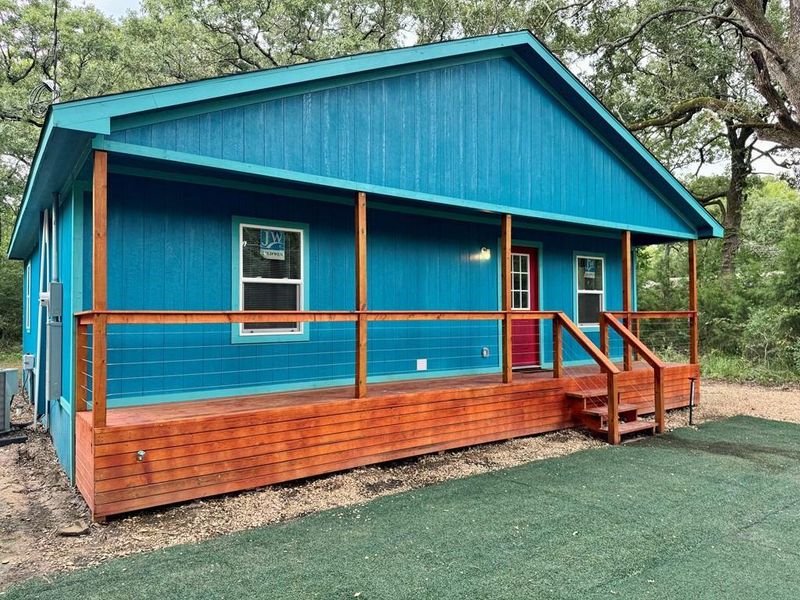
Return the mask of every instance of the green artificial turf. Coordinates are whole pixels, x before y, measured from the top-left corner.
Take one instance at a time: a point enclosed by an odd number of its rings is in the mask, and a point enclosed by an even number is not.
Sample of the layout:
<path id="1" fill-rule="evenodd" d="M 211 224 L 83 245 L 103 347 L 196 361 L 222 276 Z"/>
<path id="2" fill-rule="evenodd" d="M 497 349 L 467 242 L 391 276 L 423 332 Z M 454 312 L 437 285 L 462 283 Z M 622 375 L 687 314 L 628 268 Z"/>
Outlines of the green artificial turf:
<path id="1" fill-rule="evenodd" d="M 328 511 L 283 524 L 109 562 L 98 567 L 56 577 L 52 582 L 34 581 L 8 591 L 7 597 L 67 600 L 114 599 L 324 599 L 631 598 L 683 599 L 800 598 L 800 425 L 739 417 L 633 444 L 596 449 L 383 498 L 355 508 Z"/>

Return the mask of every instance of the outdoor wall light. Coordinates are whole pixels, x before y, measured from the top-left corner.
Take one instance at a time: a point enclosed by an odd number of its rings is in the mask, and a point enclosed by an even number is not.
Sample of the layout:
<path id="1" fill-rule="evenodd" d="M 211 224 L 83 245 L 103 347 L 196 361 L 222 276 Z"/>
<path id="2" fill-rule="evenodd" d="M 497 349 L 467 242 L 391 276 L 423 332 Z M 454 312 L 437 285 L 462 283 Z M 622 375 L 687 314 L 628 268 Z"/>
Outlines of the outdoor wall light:
<path id="1" fill-rule="evenodd" d="M 491 253 L 490 249 L 486 247 L 482 247 L 480 251 L 480 255 L 479 256 L 481 260 L 489 260 L 491 257 Z"/>

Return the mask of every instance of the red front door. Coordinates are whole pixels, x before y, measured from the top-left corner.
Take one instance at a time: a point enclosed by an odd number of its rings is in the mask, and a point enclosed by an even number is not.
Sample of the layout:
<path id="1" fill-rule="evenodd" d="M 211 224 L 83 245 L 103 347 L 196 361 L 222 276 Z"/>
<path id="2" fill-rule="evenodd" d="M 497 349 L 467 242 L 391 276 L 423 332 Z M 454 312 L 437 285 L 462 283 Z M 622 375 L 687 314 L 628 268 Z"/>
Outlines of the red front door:
<path id="1" fill-rule="evenodd" d="M 511 309 L 517 311 L 539 311 L 538 266 L 538 249 L 529 247 L 512 247 L 511 264 Z M 538 320 L 526 320 L 518 319 L 512 321 L 512 367 L 540 366 L 540 329 Z"/>

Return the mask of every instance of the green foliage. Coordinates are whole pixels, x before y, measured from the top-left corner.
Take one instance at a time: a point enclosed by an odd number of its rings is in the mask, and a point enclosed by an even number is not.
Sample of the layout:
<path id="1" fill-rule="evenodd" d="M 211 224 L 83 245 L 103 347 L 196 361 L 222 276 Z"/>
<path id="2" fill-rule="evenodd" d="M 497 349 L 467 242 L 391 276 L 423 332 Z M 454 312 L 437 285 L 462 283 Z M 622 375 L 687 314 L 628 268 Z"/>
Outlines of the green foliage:
<path id="1" fill-rule="evenodd" d="M 783 366 L 767 366 L 760 362 L 755 362 L 740 356 L 735 356 L 713 352 L 702 356 L 701 371 L 703 378 L 742 383 L 750 383 L 773 386 L 780 385 L 792 385 L 800 383 L 800 370 Z"/>
<path id="2" fill-rule="evenodd" d="M 0 349 L 16 346 L 20 341 L 22 325 L 22 267 L 19 262 L 6 260 L 4 253 L 0 258 Z M 5 243 L 9 240 L 16 213 L 16 199 L 21 193 L 23 182 L 21 174 L 10 165 L 4 165 L 0 162 L 0 243 Z"/>
<path id="3" fill-rule="evenodd" d="M 0 349 L 0 369 L 7 368 L 19 368 L 21 364 L 22 356 L 20 348 L 10 348 L 6 349 Z"/>
<path id="4" fill-rule="evenodd" d="M 698 264 L 701 349 L 704 353 L 703 365 L 710 376 L 728 379 L 774 383 L 800 380 L 800 194 L 785 181 L 773 178 L 757 179 L 751 187 L 749 200 L 743 215 L 742 244 L 738 255 L 736 276 L 720 277 L 721 240 L 710 240 L 699 243 Z M 686 307 L 686 249 L 681 245 L 643 248 L 639 252 L 639 305 L 642 310 L 678 310 Z"/>

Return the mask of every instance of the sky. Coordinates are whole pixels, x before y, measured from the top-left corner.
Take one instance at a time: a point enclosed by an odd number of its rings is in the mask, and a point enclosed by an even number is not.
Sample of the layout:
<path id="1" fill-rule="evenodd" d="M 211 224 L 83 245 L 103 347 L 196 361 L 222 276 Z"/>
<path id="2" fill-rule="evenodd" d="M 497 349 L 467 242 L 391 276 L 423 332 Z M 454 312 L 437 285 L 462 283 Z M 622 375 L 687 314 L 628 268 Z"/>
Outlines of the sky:
<path id="1" fill-rule="evenodd" d="M 85 3 L 87 4 L 91 4 L 107 15 L 114 17 L 118 17 L 122 16 L 130 9 L 136 9 L 139 5 L 139 0 L 90 0 Z"/>

